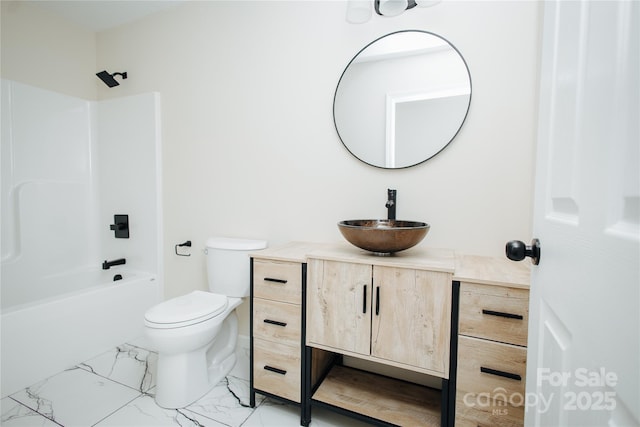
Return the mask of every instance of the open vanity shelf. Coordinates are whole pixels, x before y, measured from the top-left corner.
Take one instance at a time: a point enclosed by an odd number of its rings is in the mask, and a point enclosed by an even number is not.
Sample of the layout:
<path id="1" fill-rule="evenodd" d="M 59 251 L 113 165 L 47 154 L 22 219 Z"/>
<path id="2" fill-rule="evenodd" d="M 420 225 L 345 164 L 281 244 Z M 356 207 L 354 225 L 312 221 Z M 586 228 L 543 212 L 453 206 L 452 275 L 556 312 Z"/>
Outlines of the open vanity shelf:
<path id="1" fill-rule="evenodd" d="M 335 364 L 331 369 L 311 398 L 311 405 L 325 407 L 347 414 L 356 418 L 383 425 L 431 426 L 435 427 L 441 425 L 441 392 L 438 390 L 360 370 Z"/>
<path id="2" fill-rule="evenodd" d="M 375 256 L 346 244 L 334 245 L 295 242 L 251 254 L 251 371 L 250 399 L 253 406 L 256 392 L 298 406 L 301 426 L 311 423 L 313 407 L 322 407 L 375 425 L 388 426 L 463 426 L 481 423 L 504 426 L 522 426 L 521 407 L 509 408 L 508 414 L 491 408 L 483 412 L 462 404 L 497 381 L 483 370 L 476 372 L 476 363 L 498 370 L 505 361 L 514 364 L 523 372 L 526 359 L 526 311 L 528 296 L 528 266 L 499 259 L 458 255 L 450 250 L 417 248 L 388 257 Z M 487 337 L 475 331 L 492 327 L 498 321 L 499 327 L 524 332 L 524 342 L 489 334 L 488 339 L 519 346 L 503 358 L 480 360 L 468 352 L 458 358 L 458 344 Z M 508 310 L 524 314 L 496 319 L 482 314 Z M 517 391 L 525 385 L 523 373 L 521 382 L 499 384 Z M 458 315 L 475 316 L 480 313 L 476 320 L 462 322 Z M 468 304 L 469 298 L 479 292 L 478 303 Z M 491 341 L 477 345 L 492 346 Z M 503 407 L 504 403 L 496 402 L 495 407 Z"/>

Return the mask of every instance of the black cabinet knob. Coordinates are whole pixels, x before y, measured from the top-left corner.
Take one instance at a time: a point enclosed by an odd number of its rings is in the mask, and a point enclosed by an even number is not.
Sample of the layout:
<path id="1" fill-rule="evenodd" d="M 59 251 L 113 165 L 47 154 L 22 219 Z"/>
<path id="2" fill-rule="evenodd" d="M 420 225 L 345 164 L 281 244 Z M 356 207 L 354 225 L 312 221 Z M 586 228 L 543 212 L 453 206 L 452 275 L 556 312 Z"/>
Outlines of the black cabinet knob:
<path id="1" fill-rule="evenodd" d="M 530 256 L 532 264 L 537 265 L 539 264 L 541 254 L 540 243 L 538 239 L 534 238 L 531 243 L 531 247 L 518 240 L 509 241 L 506 245 L 505 249 L 507 258 L 514 261 L 520 261 Z"/>

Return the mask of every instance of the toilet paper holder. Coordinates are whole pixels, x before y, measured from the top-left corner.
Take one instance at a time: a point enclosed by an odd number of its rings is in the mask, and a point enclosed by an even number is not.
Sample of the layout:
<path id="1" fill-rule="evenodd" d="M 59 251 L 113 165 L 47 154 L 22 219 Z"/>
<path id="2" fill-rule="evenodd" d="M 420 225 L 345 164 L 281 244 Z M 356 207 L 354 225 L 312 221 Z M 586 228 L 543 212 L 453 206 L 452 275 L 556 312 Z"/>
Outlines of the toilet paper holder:
<path id="1" fill-rule="evenodd" d="M 175 245 L 175 253 L 177 256 L 181 256 L 188 257 L 192 255 L 190 254 L 182 254 L 178 252 L 178 247 L 190 247 L 192 246 L 192 242 L 189 240 L 183 243 Z"/>

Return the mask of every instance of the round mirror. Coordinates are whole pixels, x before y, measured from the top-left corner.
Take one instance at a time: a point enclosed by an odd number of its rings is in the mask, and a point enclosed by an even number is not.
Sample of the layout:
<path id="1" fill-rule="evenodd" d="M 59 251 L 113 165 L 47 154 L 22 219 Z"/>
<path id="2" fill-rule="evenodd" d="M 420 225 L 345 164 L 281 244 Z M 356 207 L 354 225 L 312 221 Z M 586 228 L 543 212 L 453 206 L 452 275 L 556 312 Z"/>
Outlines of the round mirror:
<path id="1" fill-rule="evenodd" d="M 390 169 L 414 166 L 431 158 L 444 149 L 458 133 L 468 113 L 471 97 L 471 79 L 467 65 L 458 50 L 445 39 L 435 34 L 423 31 L 408 30 L 388 34 L 367 45 L 350 61 L 339 80 L 335 94 L 333 111 L 336 130 L 345 147 L 358 159 L 373 166 Z"/>

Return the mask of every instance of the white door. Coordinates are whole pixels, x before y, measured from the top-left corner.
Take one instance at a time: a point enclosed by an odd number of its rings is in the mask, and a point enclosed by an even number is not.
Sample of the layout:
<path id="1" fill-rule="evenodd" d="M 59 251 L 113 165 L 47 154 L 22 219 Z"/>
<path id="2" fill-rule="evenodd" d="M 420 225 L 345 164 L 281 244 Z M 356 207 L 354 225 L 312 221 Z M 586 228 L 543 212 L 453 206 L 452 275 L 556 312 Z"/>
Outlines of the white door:
<path id="1" fill-rule="evenodd" d="M 640 426 L 640 420 L 640 144 L 640 66 L 640 3 L 635 1 L 582 1 L 545 1 L 543 34 L 535 205 L 533 235 L 541 240 L 541 261 L 533 270 L 532 277 L 527 382 L 527 426 Z"/>

